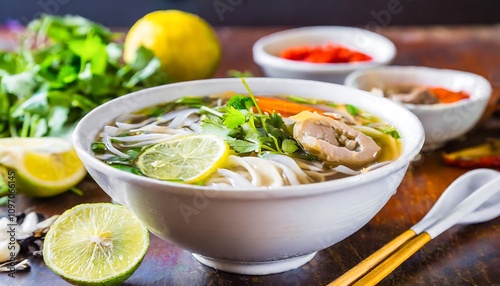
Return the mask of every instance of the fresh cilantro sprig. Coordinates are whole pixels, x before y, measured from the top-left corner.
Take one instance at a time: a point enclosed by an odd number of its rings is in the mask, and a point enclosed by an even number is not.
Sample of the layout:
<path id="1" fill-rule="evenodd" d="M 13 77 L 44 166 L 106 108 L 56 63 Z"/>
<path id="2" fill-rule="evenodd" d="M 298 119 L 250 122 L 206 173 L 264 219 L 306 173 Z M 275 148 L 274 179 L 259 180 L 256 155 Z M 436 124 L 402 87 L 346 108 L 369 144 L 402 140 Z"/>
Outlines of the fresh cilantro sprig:
<path id="1" fill-rule="evenodd" d="M 275 113 L 270 115 L 262 113 L 253 94 L 245 80 L 241 79 L 247 89 L 249 96 L 238 94 L 231 97 L 225 106 L 216 108 L 211 108 L 204 106 L 200 108 L 200 113 L 205 114 L 202 124 L 202 129 L 203 133 L 213 134 L 224 138 L 234 151 L 238 153 L 255 153 L 260 154 L 265 151 L 283 154 L 292 154 L 300 149 L 298 143 L 293 139 L 292 132 L 284 123 L 280 115 Z"/>

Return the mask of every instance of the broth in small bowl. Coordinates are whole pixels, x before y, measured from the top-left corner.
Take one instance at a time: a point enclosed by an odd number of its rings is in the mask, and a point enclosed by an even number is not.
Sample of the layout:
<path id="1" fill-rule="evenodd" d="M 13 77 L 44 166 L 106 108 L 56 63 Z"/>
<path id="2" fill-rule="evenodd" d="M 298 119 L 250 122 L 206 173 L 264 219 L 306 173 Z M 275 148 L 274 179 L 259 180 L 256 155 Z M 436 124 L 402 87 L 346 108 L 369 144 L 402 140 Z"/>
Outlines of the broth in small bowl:
<path id="1" fill-rule="evenodd" d="M 366 224 L 386 203 L 395 192 L 410 162 L 419 152 L 424 140 L 422 126 L 416 117 L 404 108 L 388 100 L 354 89 L 338 85 L 304 80 L 253 78 L 247 80 L 250 92 L 239 79 L 217 79 L 170 84 L 133 93 L 113 100 L 93 110 L 79 124 L 74 133 L 75 148 L 93 178 L 113 200 L 130 208 L 153 234 L 191 252 L 199 262 L 220 270 L 243 274 L 260 275 L 282 272 L 299 267 L 313 258 L 315 253 L 344 239 Z M 145 160 L 171 153 L 170 147 L 189 161 L 193 150 L 212 145 L 203 140 L 183 150 L 180 146 L 201 137 L 229 146 L 228 154 L 221 152 L 221 158 L 228 156 L 208 175 L 191 180 L 158 178 L 147 174 L 150 169 L 160 170 L 170 160 Z M 199 160 L 200 164 L 209 159 L 208 152 Z M 346 156 L 332 155 L 329 150 Z M 265 137 L 257 143 L 256 136 Z M 150 162 L 149 168 L 144 168 L 145 162 Z M 163 138 L 164 134 L 178 137 Z M 185 131 L 190 134 L 172 134 Z M 161 147 L 162 153 L 154 153 Z"/>

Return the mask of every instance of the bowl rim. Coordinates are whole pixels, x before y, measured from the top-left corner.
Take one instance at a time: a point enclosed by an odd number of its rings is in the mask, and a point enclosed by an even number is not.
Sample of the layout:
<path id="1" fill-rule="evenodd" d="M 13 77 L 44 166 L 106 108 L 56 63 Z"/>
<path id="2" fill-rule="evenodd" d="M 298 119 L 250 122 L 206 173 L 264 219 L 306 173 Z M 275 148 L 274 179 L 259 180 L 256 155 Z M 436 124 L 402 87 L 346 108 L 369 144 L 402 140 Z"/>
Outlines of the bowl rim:
<path id="1" fill-rule="evenodd" d="M 490 100 L 489 99 L 492 93 L 492 87 L 489 81 L 482 76 L 471 72 L 459 70 L 441 68 L 437 68 L 425 66 L 382 66 L 354 71 L 347 76 L 344 81 L 344 85 L 347 86 L 359 89 L 357 85 L 357 80 L 362 76 L 369 74 L 381 74 L 397 72 L 399 74 L 423 74 L 431 72 L 434 73 L 446 73 L 453 74 L 453 76 L 467 76 L 472 78 L 480 85 L 484 88 L 485 92 L 481 93 L 477 93 L 475 97 L 472 97 L 466 100 L 460 100 L 456 102 L 448 103 L 441 103 L 425 105 L 402 103 L 397 103 L 411 110 L 428 111 L 439 111 L 454 108 L 460 108 L 474 102 Z M 416 83 L 420 81 L 416 78 L 414 81 Z"/>
<path id="2" fill-rule="evenodd" d="M 391 163 L 366 173 L 325 182 L 279 187 L 270 189 L 255 187 L 242 190 L 228 189 L 221 189 L 159 180 L 126 172 L 109 166 L 95 157 L 91 152 L 90 146 L 83 146 L 85 135 L 89 129 L 86 122 L 102 110 L 120 102 L 126 102 L 130 99 L 144 94 L 167 89 L 181 88 L 185 86 L 209 83 L 224 83 L 240 81 L 236 78 L 225 78 L 188 81 L 158 86 L 141 90 L 124 95 L 107 102 L 95 108 L 79 121 L 73 133 L 73 143 L 78 155 L 86 167 L 88 163 L 89 166 L 112 177 L 126 178 L 146 184 L 152 184 L 165 187 L 161 190 L 172 194 L 187 195 L 190 191 L 206 193 L 215 192 L 217 198 L 262 199 L 309 196 L 317 195 L 327 192 L 339 191 L 358 184 L 366 184 L 379 179 L 390 173 L 394 173 L 401 169 L 406 168 L 420 151 L 424 143 L 424 129 L 418 118 L 406 108 L 387 99 L 372 94 L 368 92 L 336 84 L 309 80 L 295 79 L 264 78 L 252 78 L 246 79 L 249 85 L 260 82 L 264 84 L 268 82 L 279 86 L 295 82 L 295 84 L 306 84 L 323 86 L 334 85 L 360 93 L 372 100 L 384 102 L 400 112 L 405 113 L 416 128 L 411 133 L 416 135 L 415 140 L 404 141 L 403 151 L 402 155 Z M 114 118 L 106 118 L 106 123 Z M 404 151 L 407 147 L 406 155 Z"/>
<path id="3" fill-rule="evenodd" d="M 377 33 L 365 29 L 346 26 L 311 26 L 307 27 L 294 28 L 280 31 L 262 37 L 255 42 L 252 48 L 254 60 L 257 64 L 296 71 L 321 73 L 336 72 L 355 70 L 361 68 L 368 68 L 388 64 L 396 57 L 396 47 L 392 41 L 385 37 Z M 379 44 L 386 45 L 388 57 L 381 61 L 368 61 L 349 63 L 310 63 L 285 59 L 272 55 L 265 51 L 266 46 L 280 41 L 284 38 L 293 38 L 300 34 L 306 33 L 309 31 L 325 31 L 325 34 L 333 34 L 343 30 L 348 31 L 362 33 L 367 35 Z"/>

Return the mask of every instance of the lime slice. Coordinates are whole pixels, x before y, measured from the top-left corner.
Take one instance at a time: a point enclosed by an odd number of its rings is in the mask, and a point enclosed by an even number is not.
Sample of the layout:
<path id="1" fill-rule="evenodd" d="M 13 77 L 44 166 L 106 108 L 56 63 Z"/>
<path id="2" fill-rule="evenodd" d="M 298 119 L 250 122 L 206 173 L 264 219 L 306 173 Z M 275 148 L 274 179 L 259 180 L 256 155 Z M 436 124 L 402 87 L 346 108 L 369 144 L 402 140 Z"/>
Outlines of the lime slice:
<path id="1" fill-rule="evenodd" d="M 0 164 L 16 171 L 17 190 L 22 193 L 33 196 L 40 197 L 47 197 L 56 195 L 65 191 L 79 182 L 86 176 L 86 169 L 78 157 L 71 143 L 63 139 L 46 137 L 44 138 L 6 138 L 0 139 Z"/>
<path id="2" fill-rule="evenodd" d="M 44 240 L 43 255 L 45 263 L 49 268 L 68 282 L 79 285 L 117 285 L 129 278 L 140 265 L 149 247 L 149 235 L 148 231 L 133 213 L 127 207 L 106 203 L 99 203 L 95 204 L 84 204 L 78 205 L 63 213 L 50 228 Z"/>
<path id="3" fill-rule="evenodd" d="M 136 164 L 138 167 L 146 176 L 163 180 L 178 181 L 189 183 L 200 181 L 207 177 L 218 168 L 222 166 L 229 156 L 229 147 L 224 140 L 216 136 L 210 135 L 191 135 L 181 137 L 153 145 L 144 151 L 138 156 Z"/>

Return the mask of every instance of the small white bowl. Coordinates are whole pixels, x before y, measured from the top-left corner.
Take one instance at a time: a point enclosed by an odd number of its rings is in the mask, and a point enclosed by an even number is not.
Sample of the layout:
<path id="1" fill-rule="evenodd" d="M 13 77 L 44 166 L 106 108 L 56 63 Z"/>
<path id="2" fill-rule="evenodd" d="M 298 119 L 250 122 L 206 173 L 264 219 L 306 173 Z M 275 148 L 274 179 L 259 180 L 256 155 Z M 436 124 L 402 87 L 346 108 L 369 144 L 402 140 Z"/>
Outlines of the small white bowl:
<path id="1" fill-rule="evenodd" d="M 424 150 L 433 150 L 442 146 L 447 142 L 458 138 L 472 129 L 479 121 L 486 107 L 492 91 L 490 83 L 484 78 L 476 74 L 454 70 L 409 66 L 391 66 L 353 72 L 345 80 L 345 85 L 367 91 L 375 87 L 405 84 L 410 84 L 439 87 L 455 91 L 464 91 L 470 95 L 470 99 L 465 99 L 454 103 L 426 105 L 402 104 L 419 118 L 424 127 L 426 140 Z"/>
<path id="2" fill-rule="evenodd" d="M 370 68 L 389 64 L 394 58 L 396 53 L 396 49 L 393 43 L 388 39 L 378 34 L 362 29 L 352 27 L 332 26 L 318 26 L 316 27 L 306 27 L 287 30 L 268 35 L 258 40 L 253 46 L 253 56 L 254 60 L 261 68 L 266 76 L 271 77 L 306 79 L 323 81 L 335 83 L 343 83 L 343 81 L 348 74 L 356 70 Z M 288 48 L 300 46 L 314 46 L 327 44 L 329 43 L 342 45 L 346 47 L 366 54 L 374 58 L 368 61 L 349 63 L 330 63 L 323 64 L 295 61 L 281 58 L 279 55 L 282 51 Z"/>
<path id="3" fill-rule="evenodd" d="M 402 138 L 402 154 L 398 159 L 380 168 L 358 175 L 320 183 L 289 186 L 274 189 L 262 188 L 243 188 L 236 190 L 225 190 L 158 180 L 133 174 L 116 169 L 96 159 L 90 147 L 104 126 L 122 114 L 176 99 L 188 95 L 207 95 L 230 91 L 245 93 L 245 89 L 240 80 L 235 78 L 203 80 L 171 84 L 143 90 L 119 97 L 96 108 L 81 120 L 73 133 L 76 150 L 89 173 L 108 195 L 120 204 L 128 206 L 148 228 L 154 234 L 191 252 L 198 261 L 214 268 L 229 272 L 256 275 L 276 273 L 294 269 L 306 263 L 314 257 L 315 253 L 332 245 L 351 235 L 367 223 L 386 203 L 396 191 L 410 163 L 419 152 L 424 142 L 422 125 L 416 117 L 405 108 L 390 101 L 356 89 L 338 85 L 314 81 L 262 78 L 248 78 L 247 82 L 255 94 L 264 95 L 291 94 L 304 97 L 322 99 L 352 104 L 376 115 L 395 126 Z"/>

